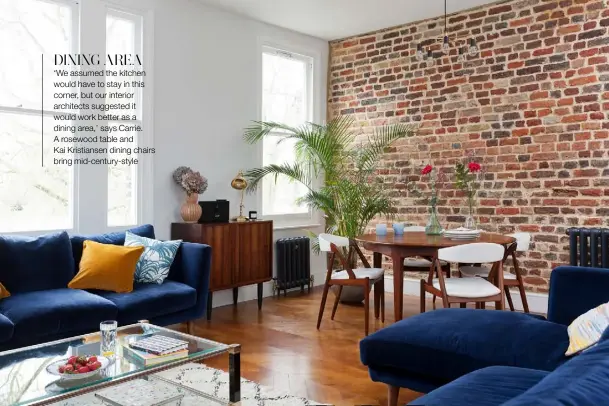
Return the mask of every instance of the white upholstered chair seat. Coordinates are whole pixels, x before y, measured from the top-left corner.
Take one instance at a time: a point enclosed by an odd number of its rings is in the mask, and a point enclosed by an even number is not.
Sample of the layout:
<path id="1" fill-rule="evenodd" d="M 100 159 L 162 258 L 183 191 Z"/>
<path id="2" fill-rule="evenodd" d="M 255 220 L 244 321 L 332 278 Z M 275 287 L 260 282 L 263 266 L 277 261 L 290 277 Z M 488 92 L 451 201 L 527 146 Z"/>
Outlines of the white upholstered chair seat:
<path id="1" fill-rule="evenodd" d="M 480 298 L 493 296 L 498 294 L 501 292 L 499 288 L 486 280 L 481 278 L 446 278 L 444 279 L 446 290 L 446 294 L 449 296 L 467 298 Z M 436 277 L 433 281 L 434 288 L 441 290 L 439 281 Z"/>
<path id="2" fill-rule="evenodd" d="M 491 266 L 483 265 L 479 267 L 473 266 L 463 266 L 459 268 L 460 271 L 463 277 L 475 277 L 477 276 L 487 278 L 491 270 Z M 516 275 L 506 271 L 504 271 L 504 280 L 515 280 L 517 279 Z"/>
<path id="3" fill-rule="evenodd" d="M 404 262 L 404 266 L 406 267 L 419 268 L 424 268 L 429 269 L 431 265 L 431 261 L 428 260 L 424 258 L 405 258 Z M 446 266 L 448 262 L 444 261 L 440 261 L 441 266 Z"/>
<path id="4" fill-rule="evenodd" d="M 357 268 L 352 270 L 357 279 L 363 279 L 368 278 L 371 280 L 376 280 L 383 276 L 384 270 L 380 268 Z M 347 271 L 340 271 L 332 274 L 332 280 L 343 279 L 349 279 L 349 275 Z"/>

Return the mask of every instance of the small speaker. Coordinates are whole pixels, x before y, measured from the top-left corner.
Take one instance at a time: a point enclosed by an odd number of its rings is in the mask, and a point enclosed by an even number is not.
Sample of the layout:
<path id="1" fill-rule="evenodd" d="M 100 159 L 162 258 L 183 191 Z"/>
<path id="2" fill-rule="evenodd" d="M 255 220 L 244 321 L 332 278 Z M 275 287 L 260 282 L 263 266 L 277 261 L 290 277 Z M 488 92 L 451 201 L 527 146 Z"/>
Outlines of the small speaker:
<path id="1" fill-rule="evenodd" d="M 200 201 L 199 204 L 202 209 L 202 214 L 198 222 L 201 223 L 225 223 L 229 222 L 229 200 L 217 200 L 215 201 Z"/>

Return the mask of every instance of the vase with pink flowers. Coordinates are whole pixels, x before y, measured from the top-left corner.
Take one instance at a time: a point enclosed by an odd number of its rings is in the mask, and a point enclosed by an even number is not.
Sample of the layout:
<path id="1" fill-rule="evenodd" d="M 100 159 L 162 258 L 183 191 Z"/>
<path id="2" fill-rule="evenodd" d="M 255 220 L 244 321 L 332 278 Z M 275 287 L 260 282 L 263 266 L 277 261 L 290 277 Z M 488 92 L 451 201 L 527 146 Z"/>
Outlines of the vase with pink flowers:
<path id="1" fill-rule="evenodd" d="M 483 176 L 482 171 L 482 166 L 477 162 L 470 158 L 465 162 L 457 162 L 455 169 L 455 186 L 464 192 L 466 198 L 469 211 L 464 224 L 465 228 L 474 230 L 478 228 L 477 222 L 475 217 L 476 195 L 481 186 L 481 180 Z"/>
<path id="2" fill-rule="evenodd" d="M 188 223 L 194 223 L 198 221 L 202 214 L 201 206 L 198 203 L 198 196 L 206 191 L 208 186 L 208 180 L 198 172 L 188 167 L 182 166 L 176 169 L 173 174 L 173 180 L 186 192 L 186 198 L 180 209 L 180 213 L 183 220 Z"/>

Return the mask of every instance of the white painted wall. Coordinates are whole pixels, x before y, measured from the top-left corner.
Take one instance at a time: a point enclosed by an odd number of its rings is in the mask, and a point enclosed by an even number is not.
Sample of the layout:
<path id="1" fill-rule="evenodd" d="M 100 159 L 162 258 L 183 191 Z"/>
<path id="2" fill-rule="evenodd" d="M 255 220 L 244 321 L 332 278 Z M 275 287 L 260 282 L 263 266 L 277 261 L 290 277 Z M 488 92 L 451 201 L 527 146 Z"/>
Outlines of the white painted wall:
<path id="1" fill-rule="evenodd" d="M 199 171 L 209 179 L 209 188 L 200 200 L 230 199 L 232 216 L 238 213 L 238 193 L 230 187 L 230 182 L 239 170 L 261 165 L 262 158 L 258 150 L 242 141 L 243 129 L 253 120 L 259 118 L 260 79 L 258 66 L 261 40 L 292 46 L 303 52 L 319 55 L 315 65 L 316 117 L 325 119 L 326 81 L 328 45 L 325 41 L 224 12 L 191 0 L 115 0 L 122 6 L 151 9 L 154 17 L 153 110 L 154 146 L 157 152 L 153 159 L 153 222 L 159 239 L 170 238 L 170 223 L 180 220 L 179 209 L 184 195 L 172 180 L 171 175 L 176 166 L 185 165 Z M 323 281 L 324 261 L 319 256 L 312 255 L 312 270 L 318 283 Z M 228 291 L 214 294 L 214 306 L 232 303 L 232 293 Z M 305 235 L 303 229 L 276 231 L 275 238 Z M 256 286 L 240 289 L 240 300 L 256 298 Z M 246 210 L 258 210 L 255 196 L 246 196 Z M 271 285 L 265 286 L 265 295 L 271 294 Z"/>

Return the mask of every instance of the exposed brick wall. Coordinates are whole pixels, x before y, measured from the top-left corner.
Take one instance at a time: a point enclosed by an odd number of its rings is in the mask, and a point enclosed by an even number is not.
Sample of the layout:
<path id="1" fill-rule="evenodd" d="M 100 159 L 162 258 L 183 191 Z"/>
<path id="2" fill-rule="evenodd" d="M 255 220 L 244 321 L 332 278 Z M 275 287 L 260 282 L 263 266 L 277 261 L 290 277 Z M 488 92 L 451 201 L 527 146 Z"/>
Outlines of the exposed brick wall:
<path id="1" fill-rule="evenodd" d="M 337 41 L 331 43 L 329 115 L 353 114 L 364 135 L 376 126 L 398 122 L 416 123 L 420 128 L 416 137 L 398 142 L 386 155 L 380 170 L 397 197 L 400 219 L 424 225 L 427 217 L 426 201 L 404 191 L 404 179 L 419 182 L 419 167 L 429 161 L 449 169 L 469 151 L 474 151 L 487 169 L 486 180 L 478 196 L 478 219 L 484 229 L 501 232 L 527 231 L 533 234 L 532 250 L 519 260 L 525 269 L 527 289 L 546 292 L 551 268 L 568 261 L 565 231 L 570 226 L 609 226 L 609 11 L 601 0 L 513 0 L 494 4 L 449 16 L 449 31 L 464 39 L 475 37 L 481 50 L 480 54 L 459 65 L 455 49 L 449 57 L 436 58 L 436 66 L 429 67 L 415 59 L 416 43 L 427 41 L 428 45 L 443 33 L 443 17 Z M 439 208 L 442 223 L 453 227 L 463 223 L 467 210 L 464 199 L 449 185 L 441 193 Z"/>

